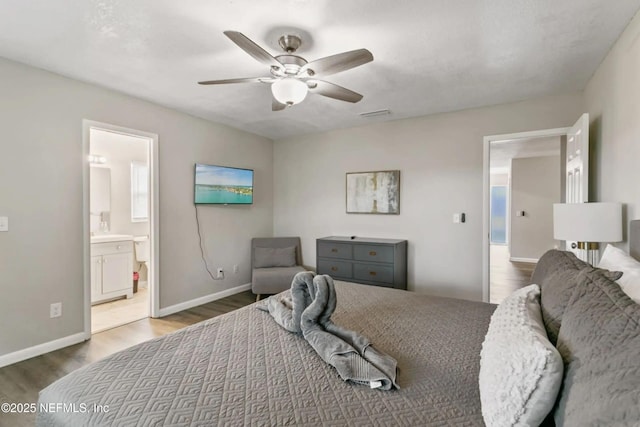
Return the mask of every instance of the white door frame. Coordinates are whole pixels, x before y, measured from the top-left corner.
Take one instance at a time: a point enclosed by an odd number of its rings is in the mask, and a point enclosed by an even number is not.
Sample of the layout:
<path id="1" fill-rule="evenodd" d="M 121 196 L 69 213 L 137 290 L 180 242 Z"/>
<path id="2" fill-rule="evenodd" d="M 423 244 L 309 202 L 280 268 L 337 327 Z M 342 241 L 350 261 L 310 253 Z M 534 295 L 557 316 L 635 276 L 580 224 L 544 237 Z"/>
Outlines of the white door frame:
<path id="1" fill-rule="evenodd" d="M 84 243 L 83 247 L 84 267 L 84 331 L 85 339 L 91 339 L 91 302 L 90 221 L 89 163 L 87 159 L 90 152 L 90 129 L 96 129 L 138 137 L 146 138 L 150 140 L 148 160 L 151 191 L 150 198 L 150 234 L 149 238 L 151 265 L 148 281 L 150 296 L 150 317 L 159 317 L 159 186 L 158 135 L 156 134 L 104 123 L 83 119 L 83 147 L 82 151 L 83 167 L 83 231 Z"/>
<path id="2" fill-rule="evenodd" d="M 517 139 L 523 139 L 559 136 L 565 136 L 571 128 L 567 127 L 565 128 L 559 128 L 524 132 L 508 134 L 485 136 L 483 139 L 483 268 L 482 297 L 484 302 L 490 302 L 490 208 L 490 146 L 491 142 L 503 141 Z"/>

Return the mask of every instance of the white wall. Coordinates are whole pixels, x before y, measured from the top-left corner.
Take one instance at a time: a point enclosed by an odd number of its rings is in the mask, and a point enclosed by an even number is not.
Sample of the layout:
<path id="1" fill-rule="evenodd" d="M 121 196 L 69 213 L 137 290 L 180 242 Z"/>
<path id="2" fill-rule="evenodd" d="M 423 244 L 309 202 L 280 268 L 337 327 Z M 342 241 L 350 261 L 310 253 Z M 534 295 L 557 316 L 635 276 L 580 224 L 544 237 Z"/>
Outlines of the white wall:
<path id="1" fill-rule="evenodd" d="M 522 260 L 538 260 L 544 252 L 555 247 L 557 242 L 553 237 L 553 203 L 559 203 L 561 195 L 560 187 L 561 175 L 560 155 L 548 156 L 521 158 L 512 158 L 511 171 L 511 197 L 510 216 L 511 220 L 510 239 L 510 257 Z M 517 216 L 516 211 L 525 211 L 525 216 Z"/>
<path id="2" fill-rule="evenodd" d="M 160 306 L 166 307 L 250 282 L 249 251 L 251 237 L 273 235 L 273 143 L 268 139 L 196 118 L 147 102 L 0 58 L 0 127 L 3 133 L 0 143 L 0 214 L 10 217 L 10 232 L 0 234 L 0 356 L 83 331 L 83 191 L 82 120 L 88 119 L 159 134 L 160 202 Z M 226 281 L 212 282 L 203 268 L 196 231 L 193 198 L 193 169 L 195 161 L 255 169 L 255 205 L 239 207 L 199 207 L 206 248 L 211 265 L 223 267 L 229 271 Z M 63 317 L 49 319 L 49 303 L 63 302 Z M 231 271 L 233 264 L 240 264 L 240 274 L 234 275 Z"/>
<path id="3" fill-rule="evenodd" d="M 484 136 L 569 126 L 573 124 L 582 112 L 582 95 L 578 93 L 533 100 L 517 103 L 389 122 L 275 141 L 274 150 L 274 231 L 276 235 L 299 235 L 302 239 L 302 250 L 305 264 L 315 265 L 315 238 L 333 235 L 351 235 L 377 237 L 406 238 L 409 242 L 408 289 L 435 294 L 480 300 L 482 295 L 482 153 Z M 345 172 L 399 169 L 401 173 L 401 215 L 346 215 L 345 210 Z M 452 214 L 456 212 L 464 212 L 468 215 L 466 224 L 452 224 Z"/>
<path id="4" fill-rule="evenodd" d="M 591 200 L 621 202 L 626 205 L 625 227 L 630 219 L 640 219 L 640 170 L 638 166 L 640 157 L 640 14 L 637 14 L 611 50 L 586 87 L 585 92 L 585 103 L 591 119 L 590 134 L 592 167 L 591 172 Z M 628 239 L 618 246 L 628 249 Z"/>

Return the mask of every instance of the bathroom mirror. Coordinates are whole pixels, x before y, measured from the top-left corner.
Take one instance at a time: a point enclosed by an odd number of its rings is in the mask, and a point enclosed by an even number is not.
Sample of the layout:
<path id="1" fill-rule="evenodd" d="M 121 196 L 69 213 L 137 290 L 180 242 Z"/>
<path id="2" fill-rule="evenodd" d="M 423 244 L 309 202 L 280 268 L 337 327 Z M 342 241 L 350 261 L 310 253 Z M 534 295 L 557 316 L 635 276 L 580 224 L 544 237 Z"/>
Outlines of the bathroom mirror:
<path id="1" fill-rule="evenodd" d="M 110 168 L 93 166 L 90 169 L 90 205 L 91 227 L 91 231 L 96 231 L 94 225 L 95 223 L 99 227 L 100 221 L 105 221 L 108 216 L 111 209 L 111 173 Z"/>

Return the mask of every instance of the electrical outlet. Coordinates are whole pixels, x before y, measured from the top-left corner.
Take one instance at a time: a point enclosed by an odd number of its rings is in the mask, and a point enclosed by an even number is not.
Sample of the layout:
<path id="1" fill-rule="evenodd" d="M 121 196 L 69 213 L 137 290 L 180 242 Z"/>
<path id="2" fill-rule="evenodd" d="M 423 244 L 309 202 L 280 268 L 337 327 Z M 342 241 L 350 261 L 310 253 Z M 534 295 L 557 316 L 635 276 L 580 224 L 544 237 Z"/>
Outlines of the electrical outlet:
<path id="1" fill-rule="evenodd" d="M 224 271 L 222 267 L 218 267 L 217 270 L 217 274 L 216 278 L 219 279 L 220 279 L 224 277 L 223 275 Z"/>
<path id="2" fill-rule="evenodd" d="M 239 272 L 239 265 L 235 265 L 234 264 L 233 269 L 234 274 L 238 274 Z"/>
<path id="3" fill-rule="evenodd" d="M 460 218 L 460 214 L 456 213 L 454 214 L 453 215 L 453 223 L 459 223 L 461 222 Z"/>
<path id="4" fill-rule="evenodd" d="M 56 303 L 52 303 L 50 306 L 50 318 L 62 317 L 62 305 L 61 301 Z"/>

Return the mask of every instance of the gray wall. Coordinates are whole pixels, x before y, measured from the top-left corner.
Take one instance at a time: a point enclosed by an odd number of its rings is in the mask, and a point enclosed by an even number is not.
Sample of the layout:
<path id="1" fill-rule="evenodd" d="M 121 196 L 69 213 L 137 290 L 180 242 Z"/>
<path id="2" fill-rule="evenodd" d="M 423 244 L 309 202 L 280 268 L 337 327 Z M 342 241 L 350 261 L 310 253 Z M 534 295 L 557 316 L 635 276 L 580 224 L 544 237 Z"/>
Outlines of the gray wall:
<path id="1" fill-rule="evenodd" d="M 583 104 L 582 95 L 578 93 L 503 105 L 382 123 L 276 141 L 274 147 L 274 230 L 276 235 L 299 235 L 302 239 L 302 250 L 306 264 L 315 265 L 315 238 L 333 235 L 348 235 L 403 238 L 408 240 L 408 288 L 422 292 L 479 300 L 482 296 L 482 206 L 483 136 L 569 126 L 582 114 Z M 349 215 L 345 213 L 345 172 L 399 169 L 401 173 L 400 215 Z M 464 212 L 468 215 L 466 224 L 452 224 L 452 213 Z"/>
<path id="2" fill-rule="evenodd" d="M 538 260 L 544 252 L 555 247 L 557 243 L 553 238 L 553 203 L 559 203 L 561 196 L 560 188 L 561 176 L 560 156 L 550 156 L 512 159 L 511 170 L 511 207 L 510 254 L 511 258 Z M 525 211 L 525 216 L 516 216 L 516 211 Z"/>
<path id="3" fill-rule="evenodd" d="M 10 216 L 10 232 L 0 234 L 0 356 L 83 331 L 83 192 L 82 119 L 88 119 L 159 134 L 160 202 L 160 306 L 166 307 L 250 282 L 249 263 L 250 237 L 271 236 L 273 232 L 273 143 L 268 139 L 196 118 L 131 97 L 13 62 L 0 59 L 0 128 L 2 132 L 0 163 L 0 215 Z M 222 164 L 255 169 L 255 205 L 240 207 L 200 207 L 199 212 L 208 257 L 213 267 L 222 266 L 229 271 L 226 281 L 212 282 L 203 268 L 196 231 L 193 198 L 193 168 L 195 162 Z M 63 302 L 63 317 L 49 319 L 49 304 L 59 301 Z M 240 274 L 234 275 L 231 271 L 233 264 L 240 264 Z"/>
<path id="4" fill-rule="evenodd" d="M 640 218 L 640 131 L 640 53 L 640 14 L 637 14 L 602 63 L 588 84 L 585 90 L 585 104 L 591 120 L 590 132 L 591 154 L 591 200 L 619 202 L 626 204 L 625 233 L 629 233 L 626 227 L 629 220 Z M 628 234 L 626 240 L 618 246 L 628 250 Z"/>

